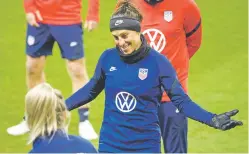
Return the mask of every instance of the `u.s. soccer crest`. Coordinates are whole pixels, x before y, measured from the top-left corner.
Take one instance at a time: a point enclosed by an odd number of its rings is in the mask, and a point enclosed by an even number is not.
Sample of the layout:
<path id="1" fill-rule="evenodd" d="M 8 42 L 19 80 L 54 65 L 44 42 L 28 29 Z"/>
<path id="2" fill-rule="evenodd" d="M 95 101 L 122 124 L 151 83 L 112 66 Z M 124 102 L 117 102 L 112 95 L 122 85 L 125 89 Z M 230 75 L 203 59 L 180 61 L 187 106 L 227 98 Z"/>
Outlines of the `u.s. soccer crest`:
<path id="1" fill-rule="evenodd" d="M 168 23 L 169 22 L 173 20 L 173 12 L 171 11 L 164 11 L 164 21 L 165 19 Z"/>
<path id="2" fill-rule="evenodd" d="M 148 69 L 143 68 L 139 68 L 139 72 L 138 75 L 139 79 L 143 80 L 147 78 L 148 73 Z"/>

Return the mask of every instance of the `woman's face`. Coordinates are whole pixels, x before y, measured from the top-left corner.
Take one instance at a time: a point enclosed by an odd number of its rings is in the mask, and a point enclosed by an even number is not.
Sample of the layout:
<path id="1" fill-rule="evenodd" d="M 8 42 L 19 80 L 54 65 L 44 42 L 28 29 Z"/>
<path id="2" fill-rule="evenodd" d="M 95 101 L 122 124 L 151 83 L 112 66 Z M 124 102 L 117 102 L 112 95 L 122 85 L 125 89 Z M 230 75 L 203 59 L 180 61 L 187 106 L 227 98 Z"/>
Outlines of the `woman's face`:
<path id="1" fill-rule="evenodd" d="M 135 31 L 129 30 L 115 30 L 111 32 L 114 38 L 115 42 L 115 43 L 124 53 L 125 54 L 131 54 L 134 50 L 138 49 L 141 45 L 140 33 Z"/>

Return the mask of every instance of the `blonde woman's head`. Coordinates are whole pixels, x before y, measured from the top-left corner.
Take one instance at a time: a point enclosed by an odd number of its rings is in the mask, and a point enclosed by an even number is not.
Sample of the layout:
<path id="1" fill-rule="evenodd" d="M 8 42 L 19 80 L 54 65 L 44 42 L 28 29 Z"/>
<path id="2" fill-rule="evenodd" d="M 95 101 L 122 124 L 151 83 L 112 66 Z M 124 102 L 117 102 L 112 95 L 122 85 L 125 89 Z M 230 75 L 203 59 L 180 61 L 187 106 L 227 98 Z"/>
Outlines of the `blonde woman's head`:
<path id="1" fill-rule="evenodd" d="M 53 88 L 47 83 L 42 83 L 33 88 L 26 94 L 25 101 L 26 115 L 25 115 L 27 122 L 28 126 L 30 129 L 30 135 L 29 142 L 27 143 L 32 143 L 37 137 L 42 136 L 49 136 L 53 135 L 53 133 L 59 129 L 60 129 L 66 132 L 66 127 L 67 115 L 69 115 L 69 113 L 66 108 L 64 100 L 62 95 L 61 92 Z"/>

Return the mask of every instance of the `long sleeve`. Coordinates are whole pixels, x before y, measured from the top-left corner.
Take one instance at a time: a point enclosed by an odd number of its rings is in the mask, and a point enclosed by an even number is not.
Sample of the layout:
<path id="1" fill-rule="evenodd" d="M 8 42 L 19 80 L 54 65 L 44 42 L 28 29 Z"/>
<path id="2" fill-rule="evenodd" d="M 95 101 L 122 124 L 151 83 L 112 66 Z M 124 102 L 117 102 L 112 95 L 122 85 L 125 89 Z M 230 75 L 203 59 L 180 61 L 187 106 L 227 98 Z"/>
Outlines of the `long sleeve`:
<path id="1" fill-rule="evenodd" d="M 86 85 L 80 89 L 66 100 L 66 105 L 69 111 L 79 107 L 91 101 L 97 97 L 104 88 L 105 84 L 105 76 L 104 72 L 102 68 L 103 58 L 103 56 L 101 56 L 96 67 L 94 75 Z"/>
<path id="2" fill-rule="evenodd" d="M 34 0 L 23 0 L 24 9 L 26 13 L 33 12 L 37 11 L 36 10 L 36 6 L 34 2 Z"/>
<path id="3" fill-rule="evenodd" d="M 160 74 L 159 79 L 160 77 L 160 82 L 162 86 L 171 100 L 173 104 L 177 107 L 179 111 L 183 113 L 188 117 L 195 120 L 209 125 L 214 114 L 211 113 L 205 110 L 191 100 L 187 94 L 184 91 L 182 87 L 177 78 L 177 76 L 175 71 L 170 63 L 165 57 L 161 56 L 159 59 L 158 64 Z"/>
<path id="4" fill-rule="evenodd" d="M 197 5 L 194 1 L 195 0 L 186 0 L 186 3 L 184 9 L 184 28 L 186 35 L 186 41 L 188 49 L 189 57 L 190 58 L 195 54 L 200 47 L 202 39 L 202 27 L 200 11 Z"/>
<path id="5" fill-rule="evenodd" d="M 97 21 L 98 23 L 99 19 L 99 0 L 88 0 L 88 9 L 87 18 L 88 22 L 90 20 Z"/>

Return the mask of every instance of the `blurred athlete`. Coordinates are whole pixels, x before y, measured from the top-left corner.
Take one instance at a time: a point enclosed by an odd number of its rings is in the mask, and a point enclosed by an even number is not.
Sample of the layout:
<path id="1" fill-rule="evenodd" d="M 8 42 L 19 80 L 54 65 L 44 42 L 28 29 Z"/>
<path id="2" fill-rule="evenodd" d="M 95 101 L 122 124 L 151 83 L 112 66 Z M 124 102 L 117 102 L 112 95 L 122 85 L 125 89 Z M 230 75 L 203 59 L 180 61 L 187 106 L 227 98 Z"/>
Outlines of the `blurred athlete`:
<path id="1" fill-rule="evenodd" d="M 62 58 L 66 60 L 66 67 L 72 82 L 72 91 L 75 92 L 88 81 L 88 76 L 86 71 L 83 44 L 83 35 L 81 13 L 82 4 L 81 0 L 52 0 L 48 1 L 40 0 L 24 0 L 24 6 L 26 14 L 27 23 L 28 21 L 26 44 L 26 53 L 27 57 L 26 64 L 26 81 L 28 89 L 32 88 L 36 85 L 45 82 L 45 76 L 44 69 L 47 56 L 52 55 L 52 51 L 54 42 L 58 43 L 61 53 Z M 79 127 L 79 134 L 86 139 L 95 139 L 98 137 L 92 126 L 88 120 L 89 109 L 88 105 L 78 109 L 80 118 Z M 89 0 L 88 16 L 86 17 L 85 28 L 90 31 L 96 28 L 99 18 L 99 0 Z M 29 131 L 25 120 L 18 125 L 8 128 L 7 132 L 12 135 L 20 135 Z"/>
<path id="2" fill-rule="evenodd" d="M 129 0 L 129 2 L 134 4 L 141 12 L 143 16 L 143 20 L 141 24 L 142 32 L 147 40 L 151 47 L 167 57 L 176 71 L 179 80 L 185 92 L 188 92 L 188 83 L 189 61 L 191 58 L 199 48 L 201 44 L 202 34 L 201 18 L 199 9 L 194 0 Z M 187 140 L 188 124 L 186 116 L 177 109 L 172 103 L 166 93 L 164 93 L 162 99 L 162 103 L 159 108 L 158 114 L 160 123 L 165 152 L 170 153 L 187 153 Z"/>
<path id="3" fill-rule="evenodd" d="M 28 126 L 30 128 L 29 139 L 29 143 L 33 143 L 33 147 L 30 153 L 97 153 L 97 152 L 93 145 L 88 141 L 78 136 L 70 135 L 67 134 L 67 126 L 70 120 L 70 114 L 67 110 L 65 104 L 62 94 L 57 90 L 53 88 L 47 83 L 43 83 L 36 86 L 27 93 L 25 101 L 25 114 Z"/>
<path id="4" fill-rule="evenodd" d="M 159 122 L 157 114 L 159 105 L 161 104 L 162 90 L 166 91 L 172 102 L 177 108 L 181 112 L 192 119 L 199 121 L 217 129 L 227 130 L 243 124 L 241 121 L 232 120 L 230 117 L 238 113 L 238 110 L 234 110 L 217 115 L 203 109 L 192 101 L 183 89 L 177 78 L 175 70 L 167 58 L 150 47 L 148 45 L 145 38 L 141 33 L 141 26 L 142 16 L 138 10 L 131 4 L 127 2 L 122 2 L 117 6 L 117 10 L 114 12 L 110 21 L 110 30 L 114 38 L 116 47 L 104 51 L 101 56 L 96 67 L 94 75 L 88 83 L 66 100 L 67 109 L 72 110 L 93 100 L 99 95 L 102 90 L 105 90 L 105 106 L 99 142 L 99 152 L 108 153 L 110 152 L 115 153 L 123 152 L 121 153 L 161 153 L 161 136 Z"/>

